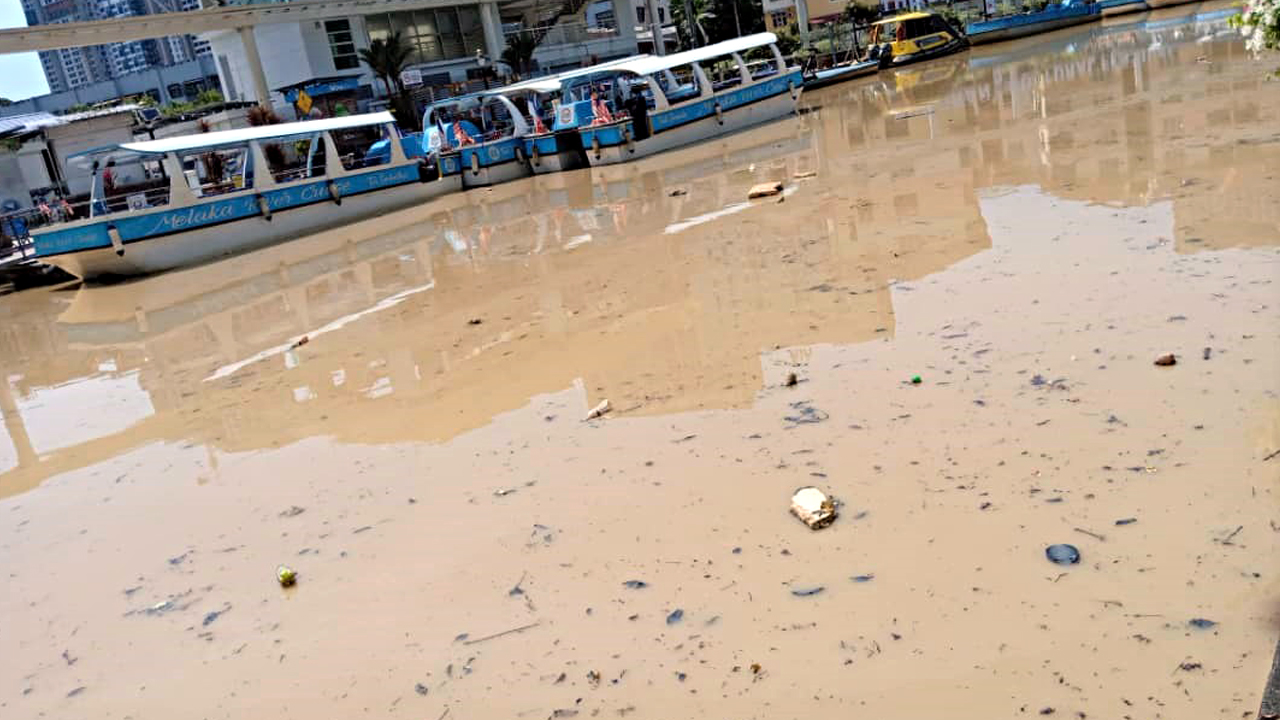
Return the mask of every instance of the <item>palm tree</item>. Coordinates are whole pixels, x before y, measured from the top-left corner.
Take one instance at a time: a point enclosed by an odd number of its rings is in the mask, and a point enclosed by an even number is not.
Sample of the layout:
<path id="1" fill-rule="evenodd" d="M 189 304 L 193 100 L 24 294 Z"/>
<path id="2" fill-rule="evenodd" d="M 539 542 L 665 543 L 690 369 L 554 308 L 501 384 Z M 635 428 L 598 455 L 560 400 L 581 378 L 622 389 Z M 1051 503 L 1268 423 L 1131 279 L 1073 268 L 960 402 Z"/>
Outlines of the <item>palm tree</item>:
<path id="1" fill-rule="evenodd" d="M 360 58 L 374 74 L 381 78 L 385 84 L 392 111 L 401 127 L 408 130 L 419 129 L 419 121 L 413 101 L 406 93 L 401 80 L 401 75 L 414 51 L 412 47 L 404 41 L 399 33 L 395 33 L 385 39 L 374 39 L 368 48 L 364 48 L 359 51 Z"/>
<path id="2" fill-rule="evenodd" d="M 395 33 L 385 39 L 374 39 L 367 48 L 359 49 L 360 58 L 368 68 L 384 82 L 389 97 L 403 90 L 400 78 L 402 72 L 409 63 L 409 58 L 414 49 L 402 39 L 400 33 Z"/>

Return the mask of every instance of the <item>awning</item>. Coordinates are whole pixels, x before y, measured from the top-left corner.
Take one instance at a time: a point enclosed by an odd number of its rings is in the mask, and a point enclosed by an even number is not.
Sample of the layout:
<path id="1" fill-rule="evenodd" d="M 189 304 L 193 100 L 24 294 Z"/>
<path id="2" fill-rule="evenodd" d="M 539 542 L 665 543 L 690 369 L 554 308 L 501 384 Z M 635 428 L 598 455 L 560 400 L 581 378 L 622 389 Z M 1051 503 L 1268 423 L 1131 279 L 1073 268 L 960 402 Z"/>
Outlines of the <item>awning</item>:
<path id="1" fill-rule="evenodd" d="M 299 90 L 304 90 L 306 94 L 314 98 L 332 94 L 349 93 L 358 90 L 360 83 L 360 75 L 349 75 L 345 76 L 330 76 L 318 77 L 276 88 L 276 91 L 284 94 L 287 101 L 291 103 L 296 101 Z"/>

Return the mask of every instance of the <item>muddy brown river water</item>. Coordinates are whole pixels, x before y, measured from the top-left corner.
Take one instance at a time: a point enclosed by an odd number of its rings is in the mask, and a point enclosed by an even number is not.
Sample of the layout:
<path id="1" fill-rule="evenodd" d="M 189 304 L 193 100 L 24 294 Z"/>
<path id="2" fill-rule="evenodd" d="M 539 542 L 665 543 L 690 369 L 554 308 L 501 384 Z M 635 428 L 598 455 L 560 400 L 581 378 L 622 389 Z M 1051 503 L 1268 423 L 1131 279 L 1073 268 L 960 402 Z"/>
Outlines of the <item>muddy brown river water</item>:
<path id="1" fill-rule="evenodd" d="M 1192 5 L 977 50 L 805 95 L 799 116 L 635 164 L 500 185 L 204 267 L 111 286 L 54 288 L 0 296 L 0 718 L 1022 718 L 1249 718 L 1257 709 L 1280 624 L 1280 398 L 1280 83 L 1270 82 L 1212 4 Z M 812 483 L 843 502 L 833 526 L 812 532 L 786 512 L 792 490 Z M 1054 566 L 1044 555 L 1052 543 L 1075 544 L 1080 563 Z M 746 202 L 748 187 L 781 179 L 783 197 Z M 298 570 L 298 585 L 283 590 L 274 579 L 281 562 Z M 585 422 L 586 410 L 607 397 L 613 412 Z"/>

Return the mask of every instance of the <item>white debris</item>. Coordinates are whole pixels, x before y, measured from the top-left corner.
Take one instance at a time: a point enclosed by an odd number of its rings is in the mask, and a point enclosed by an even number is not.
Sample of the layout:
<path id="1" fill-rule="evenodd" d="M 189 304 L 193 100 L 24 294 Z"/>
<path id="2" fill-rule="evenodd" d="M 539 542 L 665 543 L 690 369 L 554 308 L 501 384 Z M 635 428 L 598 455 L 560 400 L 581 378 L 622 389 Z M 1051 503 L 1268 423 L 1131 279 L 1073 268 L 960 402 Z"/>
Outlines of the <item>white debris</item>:
<path id="1" fill-rule="evenodd" d="M 812 529 L 817 530 L 831 524 L 837 517 L 836 501 L 815 487 L 801 487 L 792 495 L 791 512 Z"/>
<path id="2" fill-rule="evenodd" d="M 610 404 L 608 399 L 604 399 L 597 405 L 588 412 L 584 420 L 590 420 L 601 417 L 611 409 Z"/>

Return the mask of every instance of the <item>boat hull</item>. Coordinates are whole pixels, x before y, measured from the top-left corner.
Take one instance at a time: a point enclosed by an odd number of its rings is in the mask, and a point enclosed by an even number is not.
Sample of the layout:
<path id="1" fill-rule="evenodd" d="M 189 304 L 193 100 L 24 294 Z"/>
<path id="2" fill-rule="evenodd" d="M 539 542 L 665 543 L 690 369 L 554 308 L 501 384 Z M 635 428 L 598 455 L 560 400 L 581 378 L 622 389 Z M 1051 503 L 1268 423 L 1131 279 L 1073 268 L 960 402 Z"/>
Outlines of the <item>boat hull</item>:
<path id="1" fill-rule="evenodd" d="M 1084 6 L 1080 11 L 1046 16 L 1042 19 L 1027 19 L 1027 16 L 1014 16 L 970 25 L 968 39 L 971 44 L 976 45 L 1009 40 L 1048 32 L 1094 21 L 1100 19 L 1100 15 L 1092 6 Z"/>
<path id="2" fill-rule="evenodd" d="M 813 76 L 806 78 L 803 86 L 806 91 L 820 88 L 876 73 L 879 69 L 879 64 L 874 61 L 863 61 L 846 66 L 819 71 Z"/>
<path id="3" fill-rule="evenodd" d="M 1147 0 L 1146 3 L 1151 10 L 1193 3 L 1191 2 L 1197 2 L 1200 0 Z"/>
<path id="4" fill-rule="evenodd" d="M 1137 1 L 1110 5 L 1102 5 L 1100 12 L 1103 18 L 1138 12 L 1143 12 L 1150 9 L 1149 3 L 1142 0 L 1135 0 Z"/>
<path id="5" fill-rule="evenodd" d="M 462 184 L 464 188 L 485 187 L 529 176 L 530 170 L 525 156 L 524 143 L 520 138 L 511 137 L 464 147 L 459 151 L 462 169 Z"/>
<path id="6" fill-rule="evenodd" d="M 573 169 L 577 169 L 582 166 L 581 152 L 564 149 L 561 144 L 561 133 L 525 138 L 525 151 L 531 172 L 536 175 L 556 173 Z"/>
<path id="7" fill-rule="evenodd" d="M 966 50 L 970 47 L 970 42 L 963 38 L 956 38 L 939 47 L 929 49 L 907 55 L 893 57 L 887 67 L 900 67 L 911 64 L 954 54 Z"/>
<path id="8" fill-rule="evenodd" d="M 718 94 L 702 100 L 681 105 L 651 116 L 650 121 L 653 131 L 650 137 L 634 141 L 634 130 L 631 119 L 579 130 L 588 163 L 594 167 L 628 161 L 730 133 L 792 114 L 803 89 L 799 70 L 751 86 Z M 718 103 L 722 109 L 718 114 L 715 109 Z"/>
<path id="9" fill-rule="evenodd" d="M 414 182 L 342 198 L 341 204 L 330 200 L 274 211 L 269 220 L 264 215 L 252 215 L 225 222 L 218 222 L 176 232 L 124 242 L 119 251 L 111 245 L 41 256 L 40 261 L 56 266 L 82 279 L 144 275 L 197 264 L 283 242 L 422 202 L 461 188 L 460 178 L 455 175 L 428 182 Z"/>

